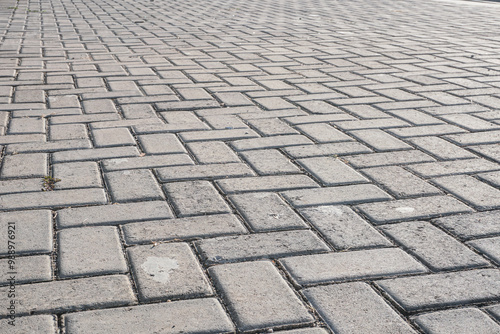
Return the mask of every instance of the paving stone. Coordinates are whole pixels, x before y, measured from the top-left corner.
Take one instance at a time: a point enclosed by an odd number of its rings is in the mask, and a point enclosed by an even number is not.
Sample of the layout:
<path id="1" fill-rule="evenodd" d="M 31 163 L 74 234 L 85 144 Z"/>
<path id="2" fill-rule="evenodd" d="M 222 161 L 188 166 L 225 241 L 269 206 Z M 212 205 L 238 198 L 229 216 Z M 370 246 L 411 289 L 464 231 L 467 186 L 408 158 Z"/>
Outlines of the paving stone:
<path id="1" fill-rule="evenodd" d="M 85 112 L 86 113 L 106 113 L 117 112 L 114 103 L 110 100 L 104 99 L 100 99 L 98 100 L 87 100 L 83 101 L 82 105 Z"/>
<path id="2" fill-rule="evenodd" d="M 124 273 L 128 271 L 120 242 L 118 231 L 115 227 L 107 226 L 100 226 L 98 227 L 87 227 L 67 229 L 58 232 L 58 273 L 61 278 L 67 278 L 81 276 L 98 275 Z"/>
<path id="3" fill-rule="evenodd" d="M 349 134 L 355 137 L 366 144 L 370 146 L 377 151 L 388 151 L 405 150 L 412 149 L 412 147 L 387 133 L 382 130 L 378 129 L 370 129 L 368 130 L 362 130 L 350 131 Z"/>
<path id="4" fill-rule="evenodd" d="M 500 142 L 500 133 L 499 129 L 494 131 L 474 132 L 470 133 L 458 134 L 446 136 L 445 138 L 450 140 L 461 146 L 473 145 L 486 144 L 494 144 Z"/>
<path id="5" fill-rule="evenodd" d="M 278 118 L 263 118 L 261 119 L 252 119 L 248 120 L 248 124 L 250 125 L 264 136 L 292 135 L 298 134 L 298 132 L 294 129 Z"/>
<path id="6" fill-rule="evenodd" d="M 500 271 L 496 269 L 479 269 L 477 270 L 435 274 L 422 276 L 398 278 L 378 281 L 375 283 L 379 286 L 397 303 L 407 312 L 423 311 L 429 309 L 468 305 L 469 304 L 496 301 L 500 300 Z"/>
<path id="7" fill-rule="evenodd" d="M 227 236 L 210 239 L 206 239 L 196 242 L 196 247 L 200 250 L 200 254 L 204 261 L 215 264 L 219 263 L 232 262 L 257 259 L 262 258 L 275 258 L 328 251 L 330 249 L 315 234 L 308 230 L 293 230 L 291 231 L 274 232 L 235 236 Z"/>
<path id="8" fill-rule="evenodd" d="M 1 268 L 5 268 L 4 271 L 5 274 L 0 278 L 0 285 L 10 284 L 9 279 L 12 271 L 14 272 L 15 284 L 20 284 L 33 282 L 50 281 L 52 280 L 52 269 L 50 256 L 46 255 L 35 255 L 33 256 L 21 257 L 15 256 L 14 264 L 10 263 L 11 259 L 10 258 L 0 259 L 0 264 Z M 12 267 L 13 270 L 9 269 Z"/>
<path id="9" fill-rule="evenodd" d="M 32 179 L 14 179 L 4 180 L 0 181 L 0 195 L 3 194 L 19 193 L 28 192 L 35 192 L 41 190 L 43 182 L 43 179 L 39 178 L 34 178 Z"/>
<path id="10" fill-rule="evenodd" d="M 81 139 L 77 140 L 54 141 L 50 142 L 35 142 L 29 143 L 9 144 L 5 151 L 7 154 L 30 153 L 48 153 L 60 151 L 71 150 L 75 150 L 88 149 L 92 148 L 92 143 L 88 140 L 84 140 Z"/>
<path id="11" fill-rule="evenodd" d="M 237 156 L 225 143 L 221 142 L 213 141 L 207 142 L 192 142 L 187 145 L 188 148 L 193 154 L 198 161 L 203 164 L 218 163 L 236 163 L 241 162 Z"/>
<path id="12" fill-rule="evenodd" d="M 34 315 L 36 316 L 16 317 L 13 326 L 8 323 L 12 320 L 8 318 L 0 320 L 0 327 L 5 328 L 9 328 L 9 334 L 15 334 L 38 333 L 55 334 L 58 332 L 56 320 L 54 316 L 50 315 Z"/>
<path id="13" fill-rule="evenodd" d="M 53 177 L 61 180 L 55 184 L 55 189 L 85 188 L 98 187 L 103 187 L 102 183 L 100 173 L 96 162 L 74 162 L 70 163 L 52 164 Z"/>
<path id="14" fill-rule="evenodd" d="M 287 206 L 279 196 L 273 193 L 251 193 L 247 194 L 233 195 L 229 197 L 237 209 L 242 215 L 249 226 L 255 231 L 268 231 L 288 229 L 299 229 L 308 227 L 298 215 L 288 206 Z"/>
<path id="15" fill-rule="evenodd" d="M 359 185 L 352 185 L 312 189 L 295 190 L 285 191 L 282 193 L 286 200 L 296 207 L 302 207 L 324 205 L 353 204 L 367 202 L 371 202 L 387 200 L 391 199 L 391 197 L 379 188 L 370 184 L 363 184 Z"/>
<path id="16" fill-rule="evenodd" d="M 45 127 L 46 125 L 45 119 L 41 118 L 14 118 L 10 121 L 8 133 L 12 135 L 19 134 L 30 134 L 43 133 L 47 132 Z"/>
<path id="17" fill-rule="evenodd" d="M 322 236 L 338 250 L 350 250 L 368 247 L 383 246 L 391 246 L 392 244 L 368 223 L 347 206 L 320 206 L 301 209 L 300 212 L 322 235 Z"/>
<path id="18" fill-rule="evenodd" d="M 500 172 L 498 171 L 496 172 L 484 173 L 476 174 L 476 175 L 479 179 L 496 187 L 499 187 L 500 185 Z"/>
<path id="19" fill-rule="evenodd" d="M 498 304 L 486 308 L 486 310 L 494 316 L 497 320 L 500 319 L 500 305 Z"/>
<path id="20" fill-rule="evenodd" d="M 137 137 L 140 144 L 144 151 L 148 154 L 161 154 L 182 153 L 186 153 L 185 149 L 178 139 L 175 134 L 168 134 L 156 134 L 140 135 Z"/>
<path id="21" fill-rule="evenodd" d="M 284 135 L 280 136 L 276 136 L 257 138 L 238 140 L 231 143 L 235 150 L 238 151 L 265 149 L 304 145 L 314 143 L 306 137 L 301 135 Z"/>
<path id="22" fill-rule="evenodd" d="M 254 172 L 246 165 L 242 163 L 222 163 L 218 164 L 200 165 L 181 166 L 156 168 L 159 180 L 163 182 L 186 180 L 214 179 L 230 177 L 253 176 Z"/>
<path id="23" fill-rule="evenodd" d="M 110 129 L 93 129 L 92 133 L 96 147 L 124 146 L 127 145 L 135 145 L 136 143 L 129 130 L 125 128 L 114 128 Z"/>
<path id="24" fill-rule="evenodd" d="M 355 154 L 371 153 L 373 151 L 361 143 L 354 142 L 344 142 L 340 143 L 330 143 L 311 145 L 299 146 L 287 147 L 283 150 L 289 155 L 294 158 L 304 158 L 309 157 L 324 156 L 328 155 L 337 156 Z"/>
<path id="25" fill-rule="evenodd" d="M 231 210 L 224 200 L 217 192 L 213 185 L 208 181 L 188 181 L 184 182 L 181 182 L 165 184 L 164 188 L 175 209 L 180 217 L 185 216 L 202 215 L 204 214 L 227 213 Z"/>
<path id="26" fill-rule="evenodd" d="M 147 222 L 133 223 L 122 225 L 125 240 L 128 245 L 141 243 L 161 241 L 189 239 L 238 234 L 243 234 L 248 233 L 246 229 L 236 216 L 231 214 L 216 214 L 212 215 L 200 216 L 174 219 L 149 221 Z"/>
<path id="27" fill-rule="evenodd" d="M 96 160 L 116 158 L 120 158 L 135 157 L 139 156 L 140 154 L 136 147 L 129 146 L 129 147 L 98 148 L 94 149 L 84 150 L 72 150 L 52 153 L 52 162 L 56 163 L 61 162 L 83 161 Z"/>
<path id="28" fill-rule="evenodd" d="M 350 121 L 342 121 L 334 122 L 335 125 L 341 129 L 346 131 L 350 130 L 373 129 L 379 129 L 395 127 L 402 127 L 409 126 L 409 124 L 403 121 L 396 118 L 384 118 L 382 119 L 356 120 Z"/>
<path id="29" fill-rule="evenodd" d="M 488 210 L 500 207 L 500 190 L 499 190 L 479 181 L 471 176 L 463 175 L 459 175 L 457 176 L 451 176 L 436 178 L 432 180 L 432 182 L 445 189 L 457 197 L 470 204 L 474 207 L 480 210 Z"/>
<path id="30" fill-rule="evenodd" d="M 429 136 L 431 137 L 418 137 L 409 139 L 408 141 L 422 150 L 436 157 L 441 160 L 445 160 L 466 159 L 476 158 L 476 155 L 449 142 L 445 140 L 438 137 Z"/>
<path id="31" fill-rule="evenodd" d="M 218 301 L 214 298 L 199 299 L 142 305 L 104 310 L 97 310 L 84 312 L 72 313 L 63 316 L 66 331 L 75 334 L 91 333 L 98 334 L 104 334 L 116 331 L 125 334 L 132 334 L 140 332 L 154 333 L 163 331 L 167 328 L 169 333 L 216 333 L 234 333 L 234 327 Z"/>
<path id="32" fill-rule="evenodd" d="M 60 312 L 82 310 L 92 308 L 98 308 L 120 306 L 128 305 L 135 302 L 135 299 L 129 279 L 123 275 L 106 276 L 47 282 L 23 285 L 17 285 L 16 288 L 19 304 L 17 305 L 16 314 L 20 316 L 36 313 L 49 312 Z M 9 313 L 5 306 L 0 313 L 3 317 Z M 1 294 L 7 294 L 8 287 L 0 287 Z"/>
<path id="33" fill-rule="evenodd" d="M 397 198 L 415 197 L 419 196 L 434 195 L 442 194 L 442 191 L 411 173 L 398 166 L 389 166 L 385 167 L 377 167 L 365 169 L 361 171 L 376 182 L 381 185 Z"/>
<path id="34" fill-rule="evenodd" d="M 481 145 L 469 147 L 469 149 L 497 162 L 500 162 L 500 151 L 498 147 L 500 145 L 496 144 L 493 144 L 489 145 Z"/>
<path id="35" fill-rule="evenodd" d="M 108 113 L 90 114 L 63 115 L 51 116 L 49 121 L 50 126 L 61 124 L 89 123 L 95 122 L 112 121 L 120 119 L 119 115 L 113 112 L 106 112 Z"/>
<path id="36" fill-rule="evenodd" d="M 213 278 L 217 287 L 221 291 L 230 313 L 237 327 L 242 331 L 253 330 L 262 330 L 270 327 L 297 324 L 313 323 L 314 319 L 275 267 L 268 261 L 257 261 L 248 263 L 219 265 L 209 269 L 209 273 Z"/>
<path id="37" fill-rule="evenodd" d="M 351 113 L 362 119 L 383 118 L 390 118 L 391 116 L 369 105 L 350 105 L 348 106 L 344 106 L 345 109 Z"/>
<path id="38" fill-rule="evenodd" d="M 499 128 L 500 126 L 497 124 L 492 123 L 473 116 L 468 114 L 453 114 L 449 115 L 445 115 L 441 116 L 441 118 L 451 123 L 453 123 L 466 129 L 470 131 L 481 131 L 494 130 Z"/>
<path id="39" fill-rule="evenodd" d="M 369 203 L 357 205 L 357 208 L 370 219 L 373 223 L 378 224 L 400 221 L 402 221 L 431 218 L 445 215 L 469 212 L 473 210 L 450 196 L 431 196 L 422 198 L 398 200 L 380 203 Z"/>
<path id="40" fill-rule="evenodd" d="M 114 202 L 120 202 L 144 200 L 160 200 L 165 198 L 151 171 L 142 169 L 137 170 L 130 170 L 111 172 L 105 173 L 105 179 Z"/>
<path id="41" fill-rule="evenodd" d="M 153 168 L 173 166 L 186 165 L 192 165 L 194 164 L 191 158 L 186 154 L 168 154 L 164 155 L 158 155 L 124 158 L 112 159 L 108 159 L 101 161 L 103 170 L 107 172 L 112 171 L 124 170 L 131 169 L 138 169 Z"/>
<path id="42" fill-rule="evenodd" d="M 212 140 L 221 141 L 225 141 L 242 139 L 251 138 L 257 138 L 260 136 L 251 129 L 221 129 L 223 130 L 199 131 L 193 131 L 181 132 L 179 135 L 181 139 L 185 142 L 202 141 L 208 141 Z"/>
<path id="43" fill-rule="evenodd" d="M 424 177 L 436 177 L 460 174 L 475 174 L 475 173 L 492 171 L 500 169 L 500 165 L 488 161 L 484 159 L 468 159 L 464 160 L 460 160 L 437 162 L 416 164 L 406 167 L 413 172 Z"/>
<path id="44" fill-rule="evenodd" d="M 386 225 L 381 227 L 382 231 L 393 239 L 430 268 L 435 271 L 446 270 L 454 270 L 489 265 L 486 260 L 472 251 L 461 243 L 441 230 L 426 222 L 408 222 L 404 223 Z"/>
<path id="45" fill-rule="evenodd" d="M 187 243 L 169 243 L 167 244 L 162 244 L 152 247 L 148 245 L 127 248 L 127 252 L 131 263 L 133 273 L 138 289 L 139 297 L 141 301 L 149 301 L 181 298 L 181 299 L 207 296 L 212 295 L 212 290 L 195 256 Z"/>
<path id="46" fill-rule="evenodd" d="M 168 205 L 165 201 L 147 201 L 145 202 L 106 205 L 77 208 L 65 208 L 57 211 L 56 222 L 58 228 L 74 227 L 100 225 L 116 225 L 124 223 L 160 219 L 169 219 L 174 217 Z"/>
<path id="47" fill-rule="evenodd" d="M 327 334 L 328 332 L 326 329 L 317 327 L 309 327 L 307 328 L 299 329 L 284 331 L 279 331 L 275 333 L 284 334 Z"/>
<path id="48" fill-rule="evenodd" d="M 244 151 L 240 153 L 240 154 L 257 173 L 261 175 L 271 175 L 293 173 L 301 173 L 300 169 L 296 166 L 277 149 L 267 149 L 265 150 L 256 150 Z"/>
<path id="49" fill-rule="evenodd" d="M 414 322 L 427 333 L 437 334 L 454 333 L 470 333 L 471 329 L 478 334 L 496 334 L 500 333 L 500 325 L 478 309 L 474 308 L 463 308 L 459 309 L 440 311 L 422 314 L 413 318 Z"/>
<path id="50" fill-rule="evenodd" d="M 304 134 L 319 143 L 340 142 L 348 141 L 352 141 L 353 139 L 347 135 L 331 126 L 327 124 L 321 123 L 315 123 L 311 124 L 305 124 L 297 125 L 296 128 Z"/>
<path id="51" fill-rule="evenodd" d="M 266 191 L 281 191 L 290 189 L 313 188 L 318 188 L 319 186 L 310 178 L 304 175 L 277 175 L 275 176 L 266 176 L 252 177 L 217 180 L 216 184 L 221 188 L 223 192 L 227 194 L 243 192 Z"/>
<path id="52" fill-rule="evenodd" d="M 434 223 L 447 230 L 451 233 L 463 239 L 468 239 L 478 237 L 488 237 L 500 233 L 500 211 L 493 211 L 489 212 L 482 212 L 465 214 L 441 218 L 434 220 Z"/>
<path id="53" fill-rule="evenodd" d="M 66 124 L 62 125 L 50 125 L 50 140 L 64 140 L 83 139 L 87 139 L 88 136 L 86 128 L 84 124 Z"/>
<path id="54" fill-rule="evenodd" d="M 301 165 L 310 173 L 324 185 L 329 186 L 362 183 L 370 182 L 367 179 L 346 164 L 339 160 L 331 157 L 316 157 L 312 158 L 300 159 L 296 161 Z"/>
<path id="55" fill-rule="evenodd" d="M 293 125 L 304 124 L 318 123 L 338 121 L 349 120 L 357 120 L 354 117 L 346 113 L 340 114 L 316 115 L 306 115 L 302 116 L 300 115 L 288 117 L 284 118 L 284 120 Z"/>
<path id="56" fill-rule="evenodd" d="M 11 194 L 3 195 L 0 199 L 0 209 L 5 210 L 15 209 L 18 210 L 25 209 L 48 208 L 56 208 L 66 206 L 79 206 L 88 205 L 107 204 L 107 199 L 105 193 L 102 189 L 94 189 L 91 188 L 87 189 L 65 190 L 54 191 L 23 193 Z"/>
<path id="57" fill-rule="evenodd" d="M 468 242 L 468 244 L 476 249 L 480 252 L 484 254 L 498 264 L 500 264 L 500 237 L 489 238 L 479 239 Z"/>
<path id="58" fill-rule="evenodd" d="M 310 255 L 291 257 L 280 260 L 283 265 L 293 278 L 297 284 L 304 285 L 308 285 L 329 282 L 335 282 L 362 279 L 368 279 L 398 275 L 421 273 L 428 271 L 425 267 L 399 248 L 382 248 L 376 249 Z"/>
<path id="59" fill-rule="evenodd" d="M 435 159 L 420 151 L 416 150 L 406 150 L 408 151 L 386 152 L 348 156 L 342 159 L 357 168 L 363 168 L 384 166 L 397 165 L 402 165 L 435 161 Z"/>
<path id="60" fill-rule="evenodd" d="M 205 116 L 204 119 L 211 127 L 217 130 L 228 129 L 244 129 L 248 127 L 241 119 L 234 115 L 215 115 L 211 116 Z"/>
<path id="61" fill-rule="evenodd" d="M 366 283 L 347 283 L 336 285 L 329 285 L 305 289 L 304 293 L 313 306 L 332 331 L 339 334 L 350 333 L 368 334 L 377 333 L 383 334 L 392 333 L 417 333 Z"/>
<path id="62" fill-rule="evenodd" d="M 26 154 L 6 155 L 3 160 L 3 164 L 0 176 L 3 178 L 24 177 L 43 177 L 48 175 L 48 155 L 44 153 L 34 153 L 30 154 Z"/>
<path id="63" fill-rule="evenodd" d="M 392 110 L 388 111 L 388 113 L 404 120 L 415 125 L 429 125 L 442 124 L 446 123 L 439 119 L 422 112 L 412 109 L 406 109 L 402 110 Z"/>

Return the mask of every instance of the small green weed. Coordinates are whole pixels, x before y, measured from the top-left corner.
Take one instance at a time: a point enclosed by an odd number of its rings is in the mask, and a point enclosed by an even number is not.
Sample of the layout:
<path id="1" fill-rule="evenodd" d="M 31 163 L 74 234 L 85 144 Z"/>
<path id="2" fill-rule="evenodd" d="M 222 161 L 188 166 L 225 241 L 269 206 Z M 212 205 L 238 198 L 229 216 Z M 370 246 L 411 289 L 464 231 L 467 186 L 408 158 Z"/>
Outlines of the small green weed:
<path id="1" fill-rule="evenodd" d="M 61 181 L 60 179 L 51 177 L 52 176 L 45 176 L 44 179 L 42 190 L 43 191 L 53 191 L 56 183 Z"/>

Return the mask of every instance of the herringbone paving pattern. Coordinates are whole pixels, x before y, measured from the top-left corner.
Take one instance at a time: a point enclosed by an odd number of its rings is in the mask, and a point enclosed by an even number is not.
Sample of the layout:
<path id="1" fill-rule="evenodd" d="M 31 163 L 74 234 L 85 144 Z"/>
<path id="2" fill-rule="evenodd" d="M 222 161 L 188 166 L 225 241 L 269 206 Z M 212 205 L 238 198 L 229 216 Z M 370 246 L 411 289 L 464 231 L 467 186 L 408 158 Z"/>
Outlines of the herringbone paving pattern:
<path id="1" fill-rule="evenodd" d="M 306 334 L 387 334 L 396 333 L 500 334 L 500 3 L 452 0 L 253 0 L 183 0 L 7 0 L 0 5 L 0 225 L 0 333 L 257 333 Z"/>

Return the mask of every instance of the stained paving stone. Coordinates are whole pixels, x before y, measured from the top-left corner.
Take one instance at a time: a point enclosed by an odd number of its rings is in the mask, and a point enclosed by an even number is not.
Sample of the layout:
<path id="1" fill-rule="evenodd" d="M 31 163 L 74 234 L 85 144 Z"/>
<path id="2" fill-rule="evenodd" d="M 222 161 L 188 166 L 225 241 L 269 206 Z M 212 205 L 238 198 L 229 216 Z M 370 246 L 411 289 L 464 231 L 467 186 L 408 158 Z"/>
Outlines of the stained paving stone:
<path id="1" fill-rule="evenodd" d="M 142 169 L 130 170 L 111 172 L 105 173 L 105 179 L 114 202 L 138 201 L 143 200 L 159 200 L 164 199 L 164 196 L 160 188 L 160 187 L 151 171 Z"/>
<path id="2" fill-rule="evenodd" d="M 362 184 L 360 185 L 352 185 L 312 189 L 308 189 L 284 191 L 282 194 L 286 200 L 296 207 L 301 207 L 325 205 L 354 204 L 366 202 L 372 202 L 388 200 L 393 198 L 376 186 L 369 184 Z"/>
<path id="3" fill-rule="evenodd" d="M 14 325 L 8 324 L 12 319 L 7 318 L 0 320 L 0 327 L 5 328 L 9 328 L 9 333 L 16 334 L 37 333 L 56 334 L 58 331 L 57 322 L 55 317 L 51 315 L 37 315 L 33 316 L 15 317 Z"/>
<path id="4" fill-rule="evenodd" d="M 476 308 L 460 308 L 462 309 L 446 310 L 422 314 L 413 318 L 414 322 L 427 333 L 434 334 L 457 333 L 471 333 L 472 329 L 474 333 L 481 334 L 496 334 L 500 333 L 500 325 L 483 312 Z"/>
<path id="5" fill-rule="evenodd" d="M 498 301 L 500 298 L 500 271 L 497 269 L 477 269 L 477 270 L 448 273 L 441 273 L 421 276 L 397 278 L 385 280 L 377 281 L 377 285 L 381 287 L 387 294 L 407 312 L 423 311 L 431 309 L 465 305 L 477 303 Z"/>
<path id="6" fill-rule="evenodd" d="M 36 313 L 49 312 L 60 312 L 82 310 L 92 308 L 114 307 L 128 305 L 134 303 L 136 300 L 132 290 L 131 284 L 127 276 L 121 275 L 108 276 L 85 278 L 20 285 L 16 285 L 16 290 L 19 294 L 19 303 L 15 313 L 20 316 Z M 8 315 L 7 307 L 2 307 L 0 315 L 4 316 Z M 0 293 L 7 294 L 8 287 L 0 287 Z"/>
<path id="7" fill-rule="evenodd" d="M 87 226 L 100 225 L 116 225 L 125 223 L 159 219 L 166 219 L 173 218 L 172 212 L 168 204 L 164 201 L 146 201 L 146 202 L 93 206 L 77 208 L 65 208 L 57 211 L 56 222 L 58 228 Z"/>
<path id="8" fill-rule="evenodd" d="M 36 255 L 32 256 L 15 257 L 13 263 L 11 262 L 11 258 L 0 259 L 0 266 L 5 269 L 4 274 L 0 279 L 0 285 L 10 285 L 11 281 L 9 281 L 12 274 L 15 278 L 15 284 L 19 284 L 35 282 L 48 281 L 52 281 L 52 263 L 51 258 L 47 255 Z M 9 270 L 12 266 L 13 270 Z"/>
<path id="9" fill-rule="evenodd" d="M 395 248 L 381 248 L 376 249 L 351 251 L 290 257 L 280 260 L 283 265 L 297 283 L 303 285 L 309 285 L 330 282 L 338 282 L 362 279 L 368 279 L 400 275 L 422 273 L 428 271 L 424 266 L 415 260 L 403 250 Z"/>
<path id="10" fill-rule="evenodd" d="M 381 230 L 386 234 L 395 240 L 398 244 L 402 245 L 407 252 L 411 253 L 430 268 L 435 271 L 444 270 L 453 270 L 483 266 L 490 264 L 486 260 L 446 233 L 427 222 L 407 222 L 405 223 L 393 224 L 382 226 Z"/>
<path id="11" fill-rule="evenodd" d="M 368 223 L 347 206 L 319 206 L 301 209 L 299 211 L 321 234 L 324 238 L 338 250 L 352 250 L 362 248 L 381 246 L 392 246 L 390 242 Z"/>
<path id="12" fill-rule="evenodd" d="M 394 333 L 417 333 L 397 312 L 390 307 L 384 299 L 380 296 L 366 283 L 357 282 L 334 285 L 329 285 L 305 289 L 304 293 L 313 306 L 332 331 L 341 334 L 354 333 L 365 334 L 377 333 L 381 334 Z"/>
<path id="13" fill-rule="evenodd" d="M 198 299 L 124 307 L 105 310 L 96 310 L 84 312 L 72 313 L 63 316 L 66 331 L 77 334 L 89 333 L 104 334 L 116 331 L 125 334 L 137 333 L 141 331 L 151 333 L 164 331 L 167 327 L 169 333 L 219 333 L 230 333 L 234 331 L 234 327 L 220 303 L 214 298 Z"/>
<path id="14" fill-rule="evenodd" d="M 14 226 L 15 236 L 15 250 L 18 255 L 23 254 L 50 253 L 52 250 L 52 238 L 53 234 L 52 221 L 52 213 L 48 210 L 34 210 L 30 211 L 22 211 L 6 212 L 0 213 L 0 224 L 5 231 L 9 230 L 9 225 Z M 8 255 L 8 246 L 9 236 L 8 232 L 0 235 L 0 255 Z"/>
<path id="15" fill-rule="evenodd" d="M 248 194 L 233 195 L 229 197 L 252 230 L 261 232 L 266 231 L 307 228 L 308 226 L 276 193 L 250 193 Z"/>
<path id="16" fill-rule="evenodd" d="M 179 298 L 183 299 L 208 296 L 213 294 L 210 285 L 189 245 L 185 243 L 169 243 L 157 245 L 153 247 L 149 245 L 131 247 L 127 249 L 128 256 L 131 264 L 133 274 L 141 301 L 149 301 L 175 299 Z"/>
<path id="17" fill-rule="evenodd" d="M 252 330 L 261 330 L 277 326 L 311 323 L 315 320 L 289 286 L 276 268 L 268 261 L 258 261 L 249 263 L 220 265 L 209 268 L 209 273 L 214 279 L 217 289 L 223 293 L 223 297 L 234 320 L 238 329 L 243 331 Z"/>
<path id="18" fill-rule="evenodd" d="M 469 213 L 440 218 L 432 221 L 437 225 L 445 229 L 450 233 L 462 239 L 489 237 L 500 233 L 500 211 L 491 211 L 485 212 Z"/>
<path id="19" fill-rule="evenodd" d="M 124 224 L 122 227 L 126 244 L 133 244 L 149 242 L 188 239 L 208 237 L 213 237 L 236 234 L 243 234 L 248 233 L 246 229 L 236 216 L 231 214 L 216 214 L 212 215 L 200 216 L 163 220 L 156 220 L 145 222 Z"/>
<path id="20" fill-rule="evenodd" d="M 480 252 L 485 255 L 497 264 L 500 264 L 500 237 L 493 237 L 489 238 L 479 239 L 468 242 L 468 244 Z"/>
<path id="21" fill-rule="evenodd" d="M 459 201 L 449 196 L 432 196 L 420 198 L 400 200 L 378 203 L 369 203 L 357 205 L 357 208 L 370 219 L 373 223 L 378 224 L 401 221 L 431 218 L 447 215 L 461 213 L 465 213 L 473 211 L 472 209 Z"/>
<path id="22" fill-rule="evenodd" d="M 164 188 L 175 209 L 180 217 L 206 214 L 225 213 L 230 212 L 230 208 L 224 200 L 218 193 L 214 186 L 208 181 L 187 181 L 185 182 L 181 182 L 166 184 L 165 183 Z"/>
<path id="23" fill-rule="evenodd" d="M 111 274 L 124 273 L 128 271 L 127 265 L 124 257 L 117 228 L 110 226 L 99 226 L 97 227 L 86 227 L 67 229 L 58 232 L 58 273 L 61 278 L 68 278 L 72 277 Z"/>
<path id="24" fill-rule="evenodd" d="M 236 236 L 228 236 L 202 240 L 196 242 L 196 247 L 199 249 L 201 257 L 208 263 L 221 263 L 264 258 L 280 258 L 280 257 L 323 252 L 330 250 L 326 244 L 313 233 L 308 230 L 293 230 L 291 231 L 273 232 Z"/>

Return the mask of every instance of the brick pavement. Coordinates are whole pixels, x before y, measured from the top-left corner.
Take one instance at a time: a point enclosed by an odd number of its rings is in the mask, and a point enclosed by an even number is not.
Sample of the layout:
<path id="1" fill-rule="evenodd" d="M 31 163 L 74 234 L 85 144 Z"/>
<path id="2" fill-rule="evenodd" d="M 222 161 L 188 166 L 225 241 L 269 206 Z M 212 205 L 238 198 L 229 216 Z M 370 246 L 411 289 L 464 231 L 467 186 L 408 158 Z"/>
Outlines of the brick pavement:
<path id="1" fill-rule="evenodd" d="M 419 333 L 500 334 L 500 3 L 452 0 L 349 0 L 226 1 L 110 0 L 10 0 L 0 3 L 0 226 L 0 333 L 199 333 L 364 334 Z M 9 239 L 16 253 L 15 265 L 9 270 Z M 15 328 L 9 323 L 10 301 L 15 302 Z M 15 276 L 15 296 L 9 296 L 11 274 Z"/>

